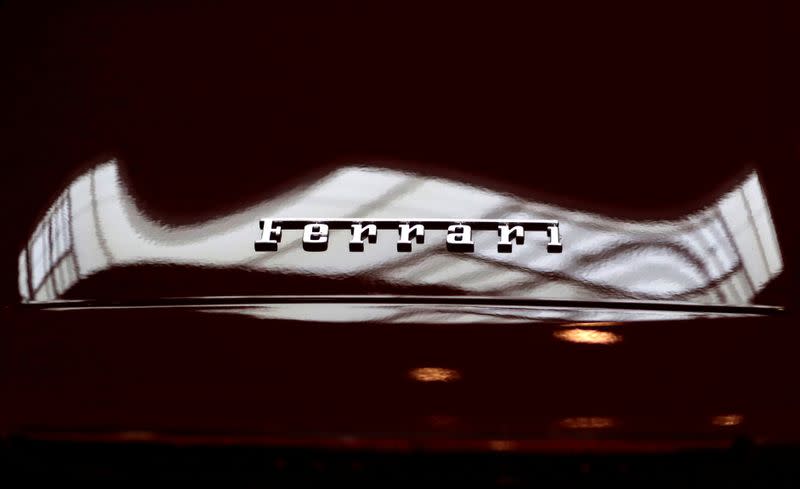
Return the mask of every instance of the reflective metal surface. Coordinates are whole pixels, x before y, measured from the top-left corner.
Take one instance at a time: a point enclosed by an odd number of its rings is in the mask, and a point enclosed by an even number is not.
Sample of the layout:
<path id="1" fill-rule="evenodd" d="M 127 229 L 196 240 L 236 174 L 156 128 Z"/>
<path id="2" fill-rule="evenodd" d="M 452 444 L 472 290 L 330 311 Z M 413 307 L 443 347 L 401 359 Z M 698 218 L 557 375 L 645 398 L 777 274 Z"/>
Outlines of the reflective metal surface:
<path id="1" fill-rule="evenodd" d="M 63 191 L 34 232 L 19 256 L 19 292 L 25 301 L 43 301 L 61 298 L 91 298 L 96 291 L 121 300 L 127 296 L 115 280 L 104 280 L 105 272 L 144 265 L 261 272 L 258 285 L 249 285 L 249 294 L 282 293 L 281 276 L 293 276 L 306 282 L 311 293 L 317 278 L 330 278 L 357 284 L 361 292 L 395 291 L 401 286 L 437 286 L 452 293 L 566 299 L 678 300 L 712 304 L 746 304 L 784 268 L 769 208 L 756 172 L 751 173 L 705 209 L 676 220 L 644 221 L 623 220 L 536 202 L 455 181 L 375 167 L 342 167 L 316 182 L 209 221 L 180 226 L 158 224 L 141 211 L 128 190 L 114 159 L 78 177 Z M 390 230 L 378 230 L 376 242 L 355 255 L 344 244 L 352 239 L 349 230 L 330 229 L 330 240 L 342 246 L 330 246 L 320 230 L 300 232 L 283 228 L 278 250 L 264 255 L 253 251 L 252 241 L 260 239 L 267 244 L 278 236 L 272 227 L 260 232 L 255 225 L 265 215 L 293 215 L 359 217 L 368 214 L 377 218 L 401 219 L 408 216 L 434 217 L 445 215 L 491 219 L 559 219 L 562 236 L 571 243 L 562 254 L 550 254 L 538 246 L 515 247 L 511 253 L 498 253 L 497 236 L 474 233 L 474 253 L 455 255 L 446 251 L 444 231 L 430 230 L 425 241 L 416 226 L 400 225 L 400 237 Z M 214 279 L 205 284 L 201 295 L 228 295 L 237 285 Z M 159 270 L 149 272 L 153 296 L 158 296 Z M 76 286 L 91 277 L 94 286 L 75 293 Z M 396 254 L 396 247 L 407 246 L 410 254 Z M 305 253 L 310 247 L 326 253 Z M 509 241 L 513 229 L 500 239 Z"/>

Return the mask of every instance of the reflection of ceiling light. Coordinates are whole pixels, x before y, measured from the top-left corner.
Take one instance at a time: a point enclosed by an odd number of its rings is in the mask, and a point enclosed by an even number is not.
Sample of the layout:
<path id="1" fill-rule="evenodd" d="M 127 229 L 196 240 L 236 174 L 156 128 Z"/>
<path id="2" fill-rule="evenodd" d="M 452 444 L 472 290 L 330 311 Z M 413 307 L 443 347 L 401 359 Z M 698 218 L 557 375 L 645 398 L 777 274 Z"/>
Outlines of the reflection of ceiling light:
<path id="1" fill-rule="evenodd" d="M 409 371 L 409 376 L 413 379 L 422 382 L 449 382 L 459 380 L 461 376 L 459 372 L 453 369 L 433 367 L 424 367 L 420 368 L 416 368 Z"/>
<path id="2" fill-rule="evenodd" d="M 562 428 L 573 429 L 604 429 L 613 427 L 615 423 L 613 419 L 608 417 L 571 417 L 560 420 L 559 424 Z"/>
<path id="3" fill-rule="evenodd" d="M 554 336 L 559 339 L 565 341 L 577 343 L 600 344 L 611 344 L 616 343 L 622 340 L 621 335 L 612 332 L 587 329 L 577 329 L 561 330 L 554 332 Z"/>
<path id="4" fill-rule="evenodd" d="M 743 420 L 743 416 L 739 414 L 728 414 L 722 415 L 714 416 L 711 421 L 713 425 L 718 426 L 736 426 L 741 424 Z"/>
<path id="5" fill-rule="evenodd" d="M 443 286 L 463 294 L 571 300 L 605 300 L 621 297 L 630 300 L 693 302 L 704 304 L 746 304 L 784 268 L 771 216 L 758 175 L 754 172 L 704 210 L 669 221 L 626 221 L 522 199 L 463 182 L 369 166 L 341 166 L 317 181 L 234 212 L 185 225 L 167 225 L 153 219 L 136 203 L 115 159 L 109 160 L 75 179 L 54 202 L 31 235 L 18 260 L 18 287 L 23 301 L 57 300 L 80 281 L 110 269 L 142 265 L 160 265 L 245 270 L 316 277 L 349 278 L 363 273 L 392 286 Z M 360 253 L 352 253 L 342 244 L 353 239 L 348 229 L 331 229 L 330 240 L 342 242 L 325 253 L 302 253 L 301 232 L 285 236 L 282 248 L 265 257 L 254 253 L 252 245 L 241 246 L 258 238 L 257 221 L 267 215 L 331 216 L 334 220 L 359 214 L 379 202 L 374 219 L 398 220 L 413 208 L 417 219 L 438 219 L 443 215 L 478 215 L 515 222 L 529 217 L 558 218 L 559 228 L 568 229 L 571 253 L 530 255 L 523 247 L 513 253 L 498 253 L 495 242 L 475 240 L 473 253 L 448 253 L 445 246 L 431 244 L 431 239 L 445 239 L 445 229 L 433 230 L 427 242 L 415 244 L 414 253 L 398 257 L 394 233 L 387 229 Z M 570 317 L 573 321 L 619 319 L 617 309 L 574 317 L 550 311 L 553 318 Z M 564 326 L 597 328 L 613 324 L 565 324 Z M 542 274 L 554 274 L 555 280 L 541 281 Z"/>
<path id="6" fill-rule="evenodd" d="M 515 441 L 509 440 L 489 440 L 488 445 L 489 449 L 493 451 L 508 451 L 513 450 L 517 445 Z"/>

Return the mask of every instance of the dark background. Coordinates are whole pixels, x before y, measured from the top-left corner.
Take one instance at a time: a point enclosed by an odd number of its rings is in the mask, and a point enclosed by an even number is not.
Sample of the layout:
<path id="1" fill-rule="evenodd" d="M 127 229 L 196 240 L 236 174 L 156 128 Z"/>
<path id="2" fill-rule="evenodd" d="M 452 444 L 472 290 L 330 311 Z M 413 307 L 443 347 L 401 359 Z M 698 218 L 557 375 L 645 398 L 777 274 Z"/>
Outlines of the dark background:
<path id="1" fill-rule="evenodd" d="M 192 222 L 255 201 L 339 163 L 374 161 L 433 174 L 442 174 L 621 217 L 644 218 L 678 216 L 702 206 L 754 164 L 758 168 L 770 203 L 788 271 L 763 292 L 759 302 L 786 303 L 791 294 L 796 232 L 793 215 L 798 146 L 795 24 L 800 8 L 768 3 L 571 3 L 563 5 L 485 4 L 483 9 L 455 4 L 297 4 L 254 2 L 12 2 L 0 6 L 0 39 L 2 54 L 2 243 L 2 298 L 16 298 L 16 259 L 38 218 L 67 182 L 104 157 L 118 157 L 133 195 L 153 218 L 168 223 Z"/>

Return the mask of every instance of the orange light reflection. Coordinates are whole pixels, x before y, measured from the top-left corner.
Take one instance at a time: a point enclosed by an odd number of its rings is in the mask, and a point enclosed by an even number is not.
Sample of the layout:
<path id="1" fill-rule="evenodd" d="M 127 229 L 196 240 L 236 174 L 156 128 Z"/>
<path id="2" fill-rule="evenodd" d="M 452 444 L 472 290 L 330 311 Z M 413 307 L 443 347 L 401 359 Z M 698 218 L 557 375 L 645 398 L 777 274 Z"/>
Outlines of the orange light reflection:
<path id="1" fill-rule="evenodd" d="M 422 367 L 420 368 L 416 368 L 409 371 L 409 377 L 417 381 L 424 382 L 449 382 L 459 380 L 461 377 L 460 373 L 456 370 L 447 368 L 431 367 Z"/>
<path id="2" fill-rule="evenodd" d="M 606 429 L 615 426 L 614 418 L 604 417 L 570 417 L 560 420 L 559 424 L 562 428 L 573 429 Z"/>
<path id="3" fill-rule="evenodd" d="M 713 425 L 718 426 L 727 427 L 740 425 L 743 421 L 744 417 L 740 414 L 727 414 L 723 415 L 714 416 L 711 421 Z"/>
<path id="4" fill-rule="evenodd" d="M 576 343 L 599 344 L 612 344 L 620 342 L 623 337 L 619 334 L 606 331 L 600 331 L 596 330 L 575 328 L 575 329 L 562 330 L 554 332 L 554 336 L 558 339 L 565 341 Z"/>

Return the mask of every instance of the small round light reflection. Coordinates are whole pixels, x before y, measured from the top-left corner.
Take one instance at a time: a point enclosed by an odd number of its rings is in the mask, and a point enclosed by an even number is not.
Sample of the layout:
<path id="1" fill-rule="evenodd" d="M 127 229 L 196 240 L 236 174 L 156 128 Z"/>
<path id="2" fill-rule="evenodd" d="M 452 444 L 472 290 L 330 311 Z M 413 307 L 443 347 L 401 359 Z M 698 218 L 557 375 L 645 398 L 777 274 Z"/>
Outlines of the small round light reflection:
<path id="1" fill-rule="evenodd" d="M 517 447 L 517 443 L 512 440 L 499 439 L 501 440 L 491 440 L 488 442 L 488 446 L 491 451 L 496 451 L 500 452 L 511 451 Z"/>
<path id="2" fill-rule="evenodd" d="M 461 377 L 460 373 L 456 370 L 447 368 L 435 367 L 422 367 L 418 368 L 415 368 L 409 371 L 409 377 L 420 382 L 450 382 L 459 380 Z"/>
<path id="3" fill-rule="evenodd" d="M 562 428 L 573 429 L 607 429 L 613 427 L 615 423 L 614 419 L 609 417 L 570 417 L 559 420 L 559 424 Z"/>
<path id="4" fill-rule="evenodd" d="M 743 421 L 744 417 L 740 414 L 726 414 L 724 415 L 717 415 L 712 418 L 711 423 L 715 426 L 727 427 L 736 426 L 740 425 Z"/>
<path id="5" fill-rule="evenodd" d="M 567 342 L 591 344 L 613 344 L 622 341 L 622 335 L 608 331 L 602 331 L 589 329 L 575 328 L 574 329 L 558 330 L 553 333 L 556 338 Z"/>

